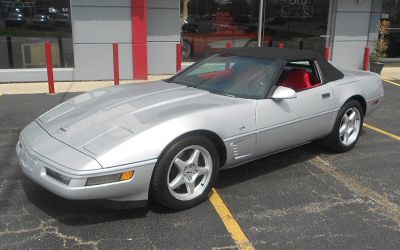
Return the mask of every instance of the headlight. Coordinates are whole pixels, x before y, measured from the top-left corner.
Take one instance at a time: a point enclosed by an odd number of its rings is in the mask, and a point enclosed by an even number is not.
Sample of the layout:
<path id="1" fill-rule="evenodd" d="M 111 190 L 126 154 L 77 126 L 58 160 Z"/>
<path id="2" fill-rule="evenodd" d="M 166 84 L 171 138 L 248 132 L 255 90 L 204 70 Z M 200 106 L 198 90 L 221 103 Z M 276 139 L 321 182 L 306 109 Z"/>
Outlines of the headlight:
<path id="1" fill-rule="evenodd" d="M 125 181 L 132 179 L 134 175 L 134 171 L 129 171 L 125 172 L 116 174 L 101 176 L 88 178 L 86 182 L 86 186 L 100 185 L 101 184 L 112 183 L 116 182 Z"/>

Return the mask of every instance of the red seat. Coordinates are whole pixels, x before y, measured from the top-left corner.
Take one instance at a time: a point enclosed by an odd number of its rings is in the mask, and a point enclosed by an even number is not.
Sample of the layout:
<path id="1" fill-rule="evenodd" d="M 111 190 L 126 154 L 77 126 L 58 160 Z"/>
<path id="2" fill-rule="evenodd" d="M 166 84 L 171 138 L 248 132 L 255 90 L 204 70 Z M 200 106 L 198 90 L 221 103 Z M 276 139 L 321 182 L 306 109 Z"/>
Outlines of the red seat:
<path id="1" fill-rule="evenodd" d="M 287 72 L 280 84 L 278 85 L 286 87 L 291 88 L 297 92 L 314 87 L 320 85 L 318 84 L 317 84 L 313 86 L 311 82 L 311 76 L 310 72 L 309 72 L 304 69 L 294 68 Z"/>
<path id="2" fill-rule="evenodd" d="M 210 78 L 209 79 L 222 77 L 227 76 L 232 74 L 232 70 L 231 69 L 227 69 L 225 70 L 212 72 L 199 74 L 199 77 L 204 78 L 208 78 L 206 79 Z"/>

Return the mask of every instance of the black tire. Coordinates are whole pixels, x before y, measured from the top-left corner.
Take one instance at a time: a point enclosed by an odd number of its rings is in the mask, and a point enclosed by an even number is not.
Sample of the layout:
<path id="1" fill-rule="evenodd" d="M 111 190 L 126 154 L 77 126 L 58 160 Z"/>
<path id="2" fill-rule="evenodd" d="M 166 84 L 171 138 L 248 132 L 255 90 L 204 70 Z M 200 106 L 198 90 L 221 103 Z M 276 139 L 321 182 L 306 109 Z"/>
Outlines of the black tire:
<path id="1" fill-rule="evenodd" d="M 181 210 L 193 207 L 203 202 L 208 198 L 208 194 L 211 190 L 216 180 L 219 169 L 219 157 L 218 152 L 214 144 L 207 137 L 196 135 L 191 135 L 178 140 L 167 147 L 158 160 L 154 169 L 150 185 L 150 197 L 165 206 L 177 210 Z M 212 172 L 208 183 L 200 195 L 190 200 L 180 200 L 174 197 L 171 193 L 168 186 L 169 173 L 169 169 L 174 159 L 181 151 L 190 146 L 201 146 L 209 152 L 212 162 Z"/>
<path id="2" fill-rule="evenodd" d="M 182 59 L 186 59 L 191 57 L 192 53 L 192 47 L 190 42 L 186 40 L 185 39 L 182 43 Z"/>
<path id="3" fill-rule="evenodd" d="M 327 148 L 337 152 L 345 152 L 350 150 L 354 147 L 358 140 L 362 130 L 364 113 L 361 105 L 358 101 L 354 100 L 350 100 L 346 102 L 340 110 L 338 114 L 335 122 L 334 127 L 330 134 L 324 138 L 320 140 L 320 144 Z M 352 108 L 357 109 L 360 115 L 360 127 L 357 136 L 354 141 L 349 145 L 345 145 L 341 140 L 339 134 L 339 130 L 341 125 L 342 119 L 347 111 Z"/>
<path id="4" fill-rule="evenodd" d="M 251 40 L 247 42 L 245 46 L 246 47 L 258 47 L 258 43 L 257 40 Z"/>

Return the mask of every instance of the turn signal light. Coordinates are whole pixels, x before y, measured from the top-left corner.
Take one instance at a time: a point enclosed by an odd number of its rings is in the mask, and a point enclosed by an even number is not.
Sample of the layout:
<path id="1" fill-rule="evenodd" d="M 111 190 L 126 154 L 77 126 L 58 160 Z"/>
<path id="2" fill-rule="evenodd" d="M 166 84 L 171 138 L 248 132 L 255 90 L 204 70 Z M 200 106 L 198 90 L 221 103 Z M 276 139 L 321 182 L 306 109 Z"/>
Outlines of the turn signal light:
<path id="1" fill-rule="evenodd" d="M 132 179 L 134 175 L 134 171 L 129 171 L 122 173 L 120 177 L 120 181 L 124 181 Z"/>

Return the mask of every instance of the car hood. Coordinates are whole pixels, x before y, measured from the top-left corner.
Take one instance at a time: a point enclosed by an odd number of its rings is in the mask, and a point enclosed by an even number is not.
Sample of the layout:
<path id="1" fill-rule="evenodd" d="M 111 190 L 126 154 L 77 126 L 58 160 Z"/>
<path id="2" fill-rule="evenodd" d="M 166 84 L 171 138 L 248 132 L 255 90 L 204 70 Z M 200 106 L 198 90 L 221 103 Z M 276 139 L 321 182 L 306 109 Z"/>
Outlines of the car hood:
<path id="1" fill-rule="evenodd" d="M 147 129 L 168 120 L 185 114 L 223 105 L 228 105 L 236 98 L 230 98 L 209 93 L 209 92 L 172 83 L 160 81 L 155 82 L 132 84 L 106 88 L 88 92 L 73 98 L 55 107 L 38 118 L 36 122 L 53 137 L 80 151 L 96 157 L 111 148 Z"/>

